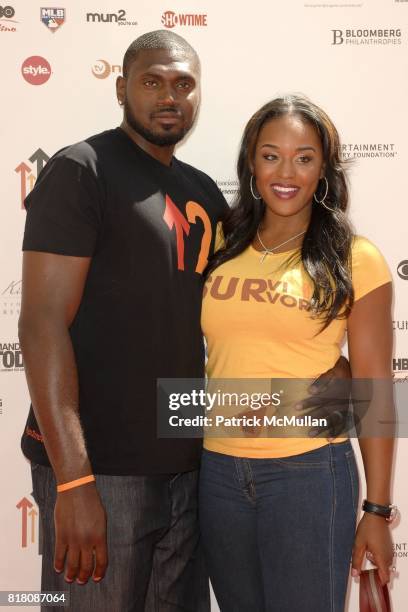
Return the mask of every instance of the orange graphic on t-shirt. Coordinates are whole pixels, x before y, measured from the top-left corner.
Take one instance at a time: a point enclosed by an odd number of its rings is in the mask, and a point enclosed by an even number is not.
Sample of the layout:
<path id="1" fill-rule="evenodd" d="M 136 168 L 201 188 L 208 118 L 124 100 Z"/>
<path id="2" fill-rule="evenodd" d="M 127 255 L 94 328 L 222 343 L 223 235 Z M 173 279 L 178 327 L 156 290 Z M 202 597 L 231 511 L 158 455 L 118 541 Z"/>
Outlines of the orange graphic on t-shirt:
<path id="1" fill-rule="evenodd" d="M 43 438 L 41 434 L 32 429 L 27 426 L 25 434 L 33 438 L 38 441 L 44 443 Z"/>
<path id="2" fill-rule="evenodd" d="M 199 273 L 203 272 L 208 262 L 208 257 L 210 248 L 212 233 L 211 222 L 206 212 L 201 205 L 193 201 L 189 201 L 186 206 L 186 210 L 187 218 L 190 223 L 196 223 L 197 216 L 202 220 L 204 227 L 204 232 L 202 238 L 200 251 L 195 271 Z"/>
<path id="3" fill-rule="evenodd" d="M 167 194 L 166 193 L 165 202 L 165 208 L 163 218 L 169 229 L 175 228 L 176 238 L 178 269 L 184 271 L 184 253 L 185 249 L 184 240 L 184 235 L 190 235 L 190 223 L 196 223 L 196 219 L 200 218 L 204 226 L 204 232 L 202 238 L 198 259 L 195 270 L 198 273 L 202 273 L 207 264 L 211 241 L 212 233 L 211 221 L 203 207 L 199 204 L 193 201 L 187 202 L 186 209 L 187 220 Z"/>
<path id="4" fill-rule="evenodd" d="M 310 302 L 302 297 L 296 296 L 290 293 L 290 288 L 287 282 L 279 280 L 274 282 L 270 279 L 266 280 L 262 278 L 251 278 L 225 277 L 221 275 L 217 275 L 209 277 L 204 287 L 203 297 L 209 292 L 212 298 L 219 300 L 228 300 L 236 297 L 242 301 L 268 302 L 272 304 L 279 303 L 287 307 L 296 307 L 300 310 L 310 311 L 311 307 Z M 224 288 L 222 286 L 224 280 Z"/>

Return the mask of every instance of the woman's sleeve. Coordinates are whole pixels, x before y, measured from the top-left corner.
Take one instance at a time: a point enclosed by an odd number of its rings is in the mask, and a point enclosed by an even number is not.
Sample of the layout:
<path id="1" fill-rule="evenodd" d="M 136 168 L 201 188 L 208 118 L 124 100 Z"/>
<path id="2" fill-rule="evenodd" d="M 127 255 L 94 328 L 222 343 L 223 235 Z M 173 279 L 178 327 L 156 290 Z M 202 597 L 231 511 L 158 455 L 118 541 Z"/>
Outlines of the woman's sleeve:
<path id="1" fill-rule="evenodd" d="M 367 239 L 359 236 L 356 236 L 352 248 L 352 279 L 355 296 L 355 302 L 373 290 L 387 283 L 392 282 L 392 276 L 387 263 L 383 255 L 375 245 Z"/>

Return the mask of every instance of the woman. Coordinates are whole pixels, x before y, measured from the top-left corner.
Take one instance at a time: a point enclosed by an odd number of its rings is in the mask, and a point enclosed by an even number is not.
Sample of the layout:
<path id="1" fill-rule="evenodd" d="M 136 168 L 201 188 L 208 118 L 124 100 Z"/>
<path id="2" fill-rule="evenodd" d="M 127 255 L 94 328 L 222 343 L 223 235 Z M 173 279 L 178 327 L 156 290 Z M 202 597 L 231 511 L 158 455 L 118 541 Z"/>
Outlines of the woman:
<path id="1" fill-rule="evenodd" d="M 238 159 L 239 196 L 222 228 L 223 241 L 209 264 L 203 303 L 202 326 L 208 347 L 208 379 L 312 378 L 331 367 L 337 359 L 346 329 L 353 378 L 391 380 L 392 331 L 390 274 L 381 254 L 369 240 L 354 236 L 345 215 L 348 196 L 337 131 L 324 111 L 300 95 L 275 99 L 256 112 L 246 127 Z M 367 483 L 367 508 L 355 531 L 358 496 L 358 478 L 353 450 L 348 440 L 317 437 L 275 438 L 252 435 L 244 430 L 242 437 L 205 437 L 200 489 L 201 524 L 211 581 L 222 612 L 273 610 L 279 612 L 341 612 L 344 607 L 350 561 L 353 549 L 352 575 L 358 575 L 365 553 L 377 564 L 383 584 L 389 580 L 393 548 L 386 516 L 390 514 L 390 479 L 393 449 L 392 437 L 359 439 Z"/>

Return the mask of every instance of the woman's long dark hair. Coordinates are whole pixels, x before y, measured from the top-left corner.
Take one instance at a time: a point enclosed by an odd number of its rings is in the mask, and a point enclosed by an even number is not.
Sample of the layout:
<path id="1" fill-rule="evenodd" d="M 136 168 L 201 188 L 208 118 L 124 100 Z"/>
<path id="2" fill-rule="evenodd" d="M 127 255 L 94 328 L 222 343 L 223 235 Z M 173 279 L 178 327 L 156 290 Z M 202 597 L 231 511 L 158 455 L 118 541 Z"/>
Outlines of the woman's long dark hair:
<path id="1" fill-rule="evenodd" d="M 323 329 L 336 318 L 346 318 L 353 303 L 354 295 L 351 279 L 351 271 L 350 264 L 353 233 L 345 213 L 348 205 L 348 190 L 343 161 L 340 156 L 340 142 L 337 130 L 325 112 L 303 96 L 290 95 L 272 100 L 266 104 L 253 115 L 245 128 L 238 157 L 237 170 L 239 181 L 239 190 L 232 207 L 223 221 L 223 232 L 226 245 L 211 257 L 206 270 L 207 277 L 218 266 L 242 253 L 253 242 L 258 227 L 264 215 L 265 205 L 262 200 L 255 200 L 251 194 L 250 185 L 251 174 L 250 163 L 253 159 L 259 133 L 264 124 L 271 120 L 288 114 L 295 115 L 315 128 L 319 135 L 322 145 L 325 168 L 325 176 L 328 182 L 328 191 L 325 202 L 331 211 L 320 204 L 313 202 L 311 219 L 303 241 L 300 258 L 313 284 L 313 294 L 311 300 L 312 313 L 323 319 Z M 321 200 L 325 190 L 319 187 L 316 197 Z"/>

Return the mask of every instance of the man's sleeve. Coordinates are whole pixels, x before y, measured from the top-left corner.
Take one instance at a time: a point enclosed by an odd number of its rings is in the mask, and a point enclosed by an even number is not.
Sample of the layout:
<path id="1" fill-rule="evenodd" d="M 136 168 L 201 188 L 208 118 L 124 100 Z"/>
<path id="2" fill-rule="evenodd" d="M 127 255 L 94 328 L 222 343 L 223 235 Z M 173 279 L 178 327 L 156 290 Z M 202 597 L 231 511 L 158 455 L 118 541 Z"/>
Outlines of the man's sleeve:
<path id="1" fill-rule="evenodd" d="M 103 217 L 103 206 L 104 200 L 101 185 L 91 170 L 75 161 L 64 157 L 59 157 L 49 161 L 38 178 L 34 188 L 25 201 L 27 215 L 23 243 L 23 251 L 41 251 L 70 256 L 89 257 L 94 254 L 101 229 Z"/>

